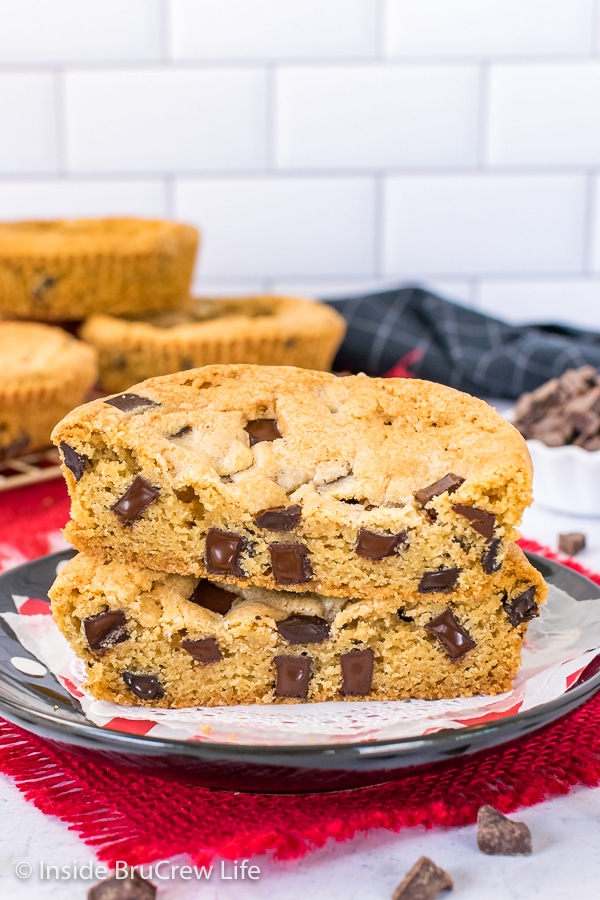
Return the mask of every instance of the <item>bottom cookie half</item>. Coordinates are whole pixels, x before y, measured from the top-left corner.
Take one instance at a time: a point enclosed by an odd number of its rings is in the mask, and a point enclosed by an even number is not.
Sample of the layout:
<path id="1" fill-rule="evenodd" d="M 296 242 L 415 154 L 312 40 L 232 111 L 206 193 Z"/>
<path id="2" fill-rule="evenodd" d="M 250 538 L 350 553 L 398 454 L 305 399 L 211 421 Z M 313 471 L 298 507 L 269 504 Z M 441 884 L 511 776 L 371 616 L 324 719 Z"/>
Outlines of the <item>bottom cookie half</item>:
<path id="1" fill-rule="evenodd" d="M 523 635 L 546 595 L 546 585 L 515 547 L 509 570 L 473 602 L 455 594 L 399 596 L 396 603 L 326 597 L 253 587 L 225 589 L 204 579 L 162 573 L 82 553 L 67 564 L 51 589 L 52 611 L 59 628 L 88 669 L 87 687 L 96 698 L 128 705 L 176 707 L 355 699 L 440 699 L 508 691 L 520 662 Z"/>

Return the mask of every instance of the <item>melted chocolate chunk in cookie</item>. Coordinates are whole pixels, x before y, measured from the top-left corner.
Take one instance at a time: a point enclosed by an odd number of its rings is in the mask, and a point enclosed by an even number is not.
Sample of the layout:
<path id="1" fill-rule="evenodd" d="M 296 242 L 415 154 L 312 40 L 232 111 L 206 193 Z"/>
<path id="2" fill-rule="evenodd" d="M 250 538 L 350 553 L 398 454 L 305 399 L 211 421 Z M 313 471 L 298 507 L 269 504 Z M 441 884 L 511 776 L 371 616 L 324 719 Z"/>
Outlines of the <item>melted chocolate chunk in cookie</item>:
<path id="1" fill-rule="evenodd" d="M 110 610 L 90 617 L 83 620 L 84 634 L 91 650 L 103 650 L 115 644 L 123 642 L 129 638 L 129 633 L 126 627 L 126 615 L 124 610 Z"/>
<path id="2" fill-rule="evenodd" d="M 452 507 L 455 512 L 464 517 L 469 521 L 473 529 L 489 541 L 493 538 L 495 523 L 495 515 L 488 511 L 466 505 L 457 504 Z"/>
<path id="3" fill-rule="evenodd" d="M 285 507 L 281 507 L 265 510 L 258 513 L 254 520 L 256 526 L 267 530 L 279 532 L 285 532 L 290 531 L 297 527 L 301 518 L 301 508 L 298 504 Z"/>
<path id="4" fill-rule="evenodd" d="M 124 525 L 131 526 L 137 521 L 145 510 L 159 497 L 160 493 L 159 489 L 140 476 L 137 476 L 128 489 L 110 508 Z"/>
<path id="5" fill-rule="evenodd" d="M 190 654 L 193 658 L 202 663 L 208 664 L 220 661 L 223 657 L 217 641 L 214 637 L 211 637 L 199 640 L 182 640 L 181 647 Z"/>
<path id="6" fill-rule="evenodd" d="M 270 442 L 275 440 L 281 438 L 276 419 L 257 419 L 248 422 L 244 430 L 248 433 L 250 446 L 260 442 Z"/>
<path id="7" fill-rule="evenodd" d="M 374 650 L 368 649 L 356 649 L 340 655 L 340 661 L 342 672 L 342 681 L 341 694 L 346 695 L 365 695 L 370 692 L 372 685 L 374 662 Z"/>
<path id="8" fill-rule="evenodd" d="M 123 679 L 128 688 L 140 699 L 148 701 L 164 697 L 164 690 L 156 675 L 140 675 L 127 672 L 123 672 Z"/>
<path id="9" fill-rule="evenodd" d="M 429 621 L 424 628 L 438 639 L 451 660 L 459 659 L 475 647 L 476 643 L 465 629 L 460 624 L 450 609 L 446 609 L 440 614 Z"/>
<path id="10" fill-rule="evenodd" d="M 161 406 L 161 404 L 148 398 L 132 393 L 124 393 L 104 401 L 105 403 L 125 412 L 134 412 L 148 408 Z"/>
<path id="11" fill-rule="evenodd" d="M 224 615 L 229 612 L 234 601 L 238 599 L 237 595 L 220 587 L 206 579 L 201 579 L 192 594 L 187 600 L 219 614 Z"/>
<path id="12" fill-rule="evenodd" d="M 247 545 L 246 539 L 240 535 L 223 531 L 218 529 L 209 529 L 206 539 L 205 563 L 208 572 L 214 574 L 231 575 L 237 577 L 245 577 L 240 561 L 241 555 Z"/>
<path id="13" fill-rule="evenodd" d="M 269 547 L 273 575 L 275 582 L 279 585 L 288 585 L 305 583 L 312 579 L 312 569 L 306 546 L 299 543 L 271 543 Z"/>
<path id="14" fill-rule="evenodd" d="M 191 433 L 192 429 L 193 428 L 189 425 L 184 426 L 175 433 L 169 435 L 170 440 L 182 437 L 190 433 Z"/>
<path id="15" fill-rule="evenodd" d="M 300 614 L 294 614 L 285 619 L 278 622 L 277 627 L 278 632 L 288 643 L 293 644 L 321 643 L 329 637 L 330 633 L 330 627 L 326 620 L 320 617 Z"/>
<path id="16" fill-rule="evenodd" d="M 482 556 L 482 567 L 484 572 L 490 575 L 500 570 L 502 563 L 498 558 L 498 553 L 501 543 L 501 539 L 493 539 Z"/>
<path id="17" fill-rule="evenodd" d="M 312 666 L 312 658 L 307 656 L 286 656 L 275 656 L 274 661 L 276 668 L 276 675 L 275 696 L 306 699 L 308 694 L 308 689 Z"/>
<path id="18" fill-rule="evenodd" d="M 508 855 L 513 856 L 528 855 L 532 853 L 531 832 L 525 823 L 514 822 L 490 806 L 483 806 L 478 810 L 477 821 L 478 828 L 477 839 L 477 844 L 480 851 L 489 855 Z"/>
<path id="19" fill-rule="evenodd" d="M 386 557 L 392 556 L 397 548 L 406 542 L 407 535 L 406 531 L 391 535 L 378 533 L 361 528 L 358 533 L 357 541 L 354 549 L 358 556 L 372 560 L 380 560 Z"/>
<path id="20" fill-rule="evenodd" d="M 452 473 L 449 473 L 440 479 L 432 484 L 413 493 L 417 502 L 424 506 L 435 497 L 443 493 L 452 493 L 458 489 L 463 483 L 465 479 Z"/>
<path id="21" fill-rule="evenodd" d="M 458 579 L 460 572 L 460 568 L 448 568 L 435 571 L 425 572 L 422 577 L 418 586 L 418 592 L 423 593 L 448 592 L 454 588 Z"/>
<path id="22" fill-rule="evenodd" d="M 89 465 L 89 458 L 84 455 L 77 452 L 65 442 L 60 442 L 59 446 L 63 456 L 64 464 L 74 476 L 77 483 L 79 481 Z"/>
<path id="23" fill-rule="evenodd" d="M 539 615 L 539 606 L 535 603 L 536 587 L 532 586 L 513 598 L 509 599 L 505 597 L 502 602 L 511 624 L 515 627 L 531 620 Z"/>

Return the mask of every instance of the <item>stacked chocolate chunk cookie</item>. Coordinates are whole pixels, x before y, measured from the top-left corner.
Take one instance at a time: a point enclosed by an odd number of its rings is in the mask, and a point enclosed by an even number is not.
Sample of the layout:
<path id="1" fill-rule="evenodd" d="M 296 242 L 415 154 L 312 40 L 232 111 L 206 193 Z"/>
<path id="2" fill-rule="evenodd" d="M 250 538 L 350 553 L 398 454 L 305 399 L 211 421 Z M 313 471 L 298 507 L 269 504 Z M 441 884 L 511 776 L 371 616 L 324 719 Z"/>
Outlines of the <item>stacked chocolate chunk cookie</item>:
<path id="1" fill-rule="evenodd" d="M 67 416 L 53 433 L 63 457 L 72 503 L 72 519 L 65 533 L 81 553 L 62 572 L 52 590 L 53 611 L 61 630 L 88 666 L 88 687 L 100 698 L 170 707 L 260 702 L 288 699 L 328 700 L 357 697 L 380 699 L 455 697 L 508 690 L 518 666 L 523 634 L 546 596 L 545 583 L 513 542 L 524 507 L 530 502 L 531 467 L 523 438 L 485 403 L 449 388 L 416 380 L 374 380 L 361 375 L 343 378 L 301 369 L 239 365 L 207 367 L 145 381 L 124 394 L 87 404 Z"/>

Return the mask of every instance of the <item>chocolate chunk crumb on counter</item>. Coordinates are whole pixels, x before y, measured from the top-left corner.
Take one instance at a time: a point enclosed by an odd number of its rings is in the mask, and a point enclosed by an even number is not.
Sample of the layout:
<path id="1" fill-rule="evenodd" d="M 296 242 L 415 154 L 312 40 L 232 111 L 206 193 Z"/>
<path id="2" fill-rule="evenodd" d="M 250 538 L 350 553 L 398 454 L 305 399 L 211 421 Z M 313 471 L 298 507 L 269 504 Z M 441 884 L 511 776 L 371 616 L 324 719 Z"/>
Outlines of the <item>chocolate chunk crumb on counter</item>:
<path id="1" fill-rule="evenodd" d="M 530 830 L 526 824 L 511 820 L 490 806 L 483 806 L 478 810 L 477 823 L 478 828 L 477 837 L 477 843 L 480 851 L 489 855 L 508 855 L 512 856 L 527 855 L 532 854 L 532 847 Z"/>
<path id="2" fill-rule="evenodd" d="M 586 547 L 586 537 L 584 533 L 577 532 L 558 534 L 558 547 L 559 551 L 569 556 L 574 556 Z"/>
<path id="3" fill-rule="evenodd" d="M 51 590 L 53 614 L 63 634 L 85 664 L 93 696 L 126 704 L 158 707 L 364 699 L 447 698 L 508 691 L 519 665 L 523 636 L 546 597 L 546 584 L 514 543 L 522 513 L 531 500 L 531 466 L 523 437 L 486 403 L 441 385 L 407 379 L 336 378 L 326 373 L 288 368 L 237 365 L 208 367 L 150 380 L 71 412 L 54 431 L 73 505 L 67 535 L 81 553 L 64 567 Z"/>
<path id="4" fill-rule="evenodd" d="M 155 900 L 157 893 L 157 888 L 150 882 L 139 875 L 135 870 L 131 870 L 129 876 L 124 878 L 113 876 L 106 879 L 89 888 L 88 893 L 88 900 Z"/>
<path id="5" fill-rule="evenodd" d="M 434 900 L 440 892 L 452 890 L 453 882 L 449 874 L 438 866 L 428 857 L 421 856 L 411 868 L 403 880 L 395 890 L 392 896 L 392 900 Z"/>

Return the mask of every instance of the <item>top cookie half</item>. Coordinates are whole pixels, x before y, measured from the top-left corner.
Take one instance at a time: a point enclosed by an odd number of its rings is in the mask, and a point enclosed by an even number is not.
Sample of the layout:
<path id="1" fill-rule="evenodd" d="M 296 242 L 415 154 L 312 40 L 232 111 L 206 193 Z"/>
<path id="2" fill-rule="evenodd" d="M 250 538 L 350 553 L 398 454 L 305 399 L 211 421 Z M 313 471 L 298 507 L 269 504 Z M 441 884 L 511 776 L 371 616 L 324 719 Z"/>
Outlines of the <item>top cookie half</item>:
<path id="1" fill-rule="evenodd" d="M 60 446 L 73 507 L 66 535 L 78 549 L 101 552 L 169 573 L 209 575 L 215 580 L 322 593 L 334 596 L 393 597 L 402 592 L 464 594 L 481 588 L 501 566 L 508 542 L 514 539 L 524 509 L 531 501 L 532 469 L 526 445 L 519 433 L 486 403 L 445 386 L 414 379 L 372 379 L 362 375 L 339 378 L 326 373 L 288 367 L 216 365 L 147 380 L 121 395 L 89 403 L 71 412 L 53 431 L 53 440 Z"/>

